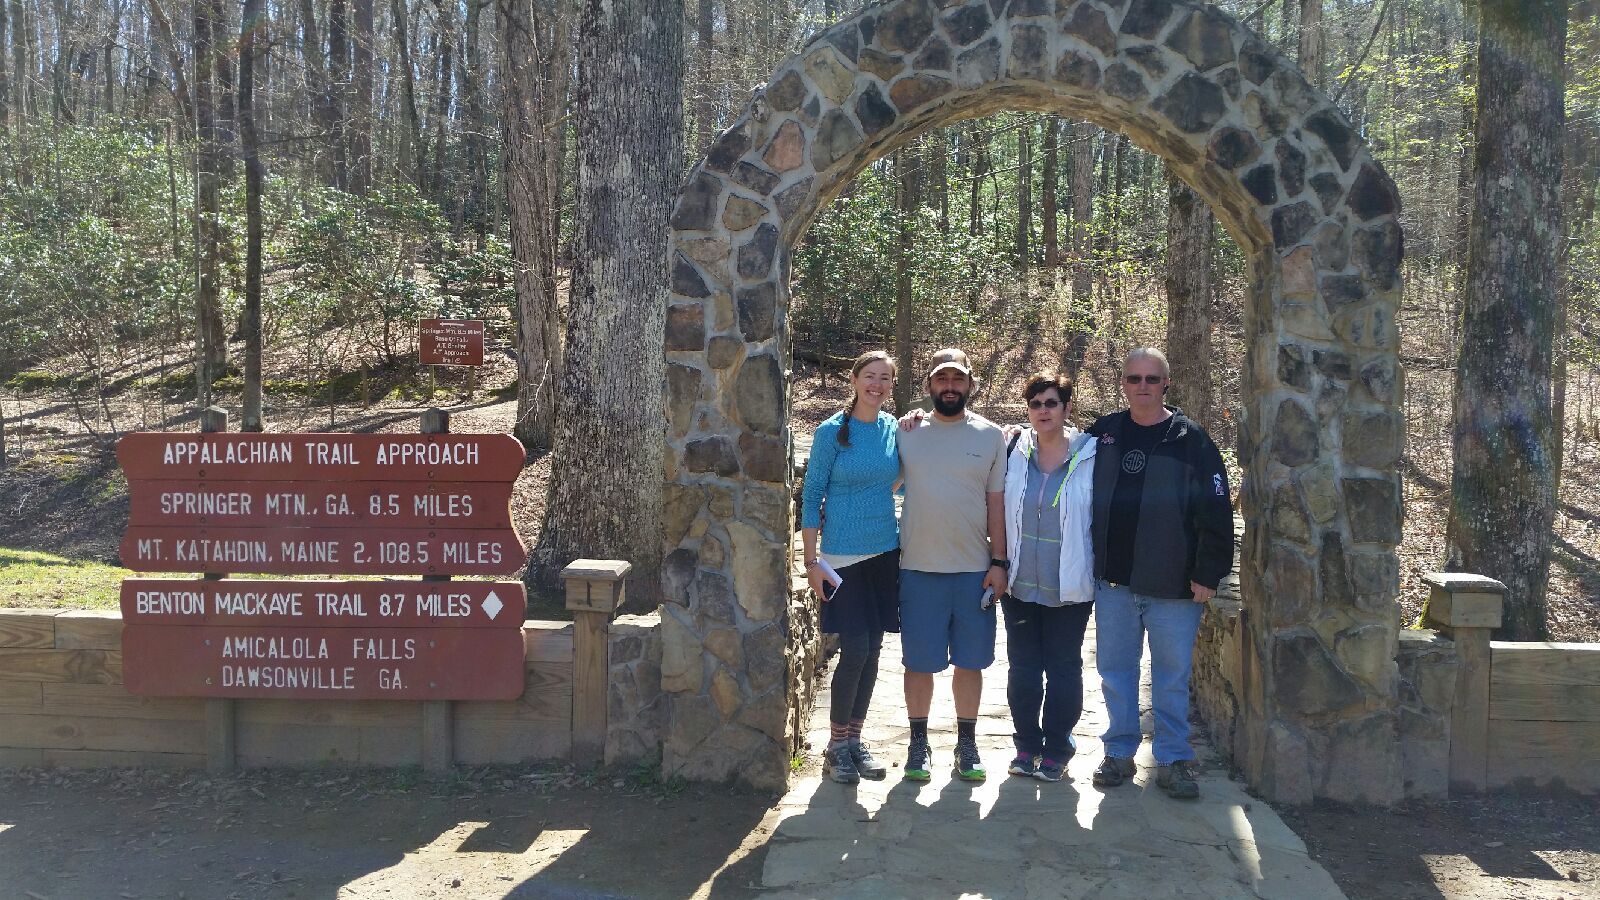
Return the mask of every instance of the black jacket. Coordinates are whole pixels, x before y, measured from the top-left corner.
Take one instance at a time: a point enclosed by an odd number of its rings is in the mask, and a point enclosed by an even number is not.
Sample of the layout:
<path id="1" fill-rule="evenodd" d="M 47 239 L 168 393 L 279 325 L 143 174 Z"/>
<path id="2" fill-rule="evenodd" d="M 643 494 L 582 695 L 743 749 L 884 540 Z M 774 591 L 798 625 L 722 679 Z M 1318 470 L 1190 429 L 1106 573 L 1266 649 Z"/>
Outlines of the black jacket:
<path id="1" fill-rule="evenodd" d="M 1192 599 L 1190 581 L 1214 589 L 1233 567 L 1233 523 L 1227 475 L 1219 450 L 1206 432 L 1175 407 L 1169 407 L 1175 419 L 1166 438 L 1152 451 L 1146 470 L 1134 546 L 1131 589 L 1138 594 L 1165 599 Z M 1095 460 L 1092 531 L 1096 578 L 1104 578 L 1111 503 L 1120 469 L 1122 433 L 1131 415 L 1125 410 L 1101 417 L 1088 430 L 1101 441 Z"/>

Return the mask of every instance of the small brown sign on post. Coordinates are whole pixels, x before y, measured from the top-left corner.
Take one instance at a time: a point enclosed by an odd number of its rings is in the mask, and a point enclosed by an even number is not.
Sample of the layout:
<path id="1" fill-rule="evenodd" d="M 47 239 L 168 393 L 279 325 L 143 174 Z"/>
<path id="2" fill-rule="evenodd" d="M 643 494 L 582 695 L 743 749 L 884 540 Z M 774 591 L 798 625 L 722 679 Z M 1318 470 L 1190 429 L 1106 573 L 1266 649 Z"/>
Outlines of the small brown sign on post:
<path id="1" fill-rule="evenodd" d="M 126 579 L 121 586 L 121 614 L 126 625 L 191 626 L 271 626 L 337 628 L 406 627 L 519 628 L 526 611 L 526 588 L 519 582 L 479 582 L 383 581 Z"/>
<path id="2" fill-rule="evenodd" d="M 481 320 L 423 319 L 420 322 L 419 360 L 422 365 L 481 366 L 484 361 L 485 324 Z"/>

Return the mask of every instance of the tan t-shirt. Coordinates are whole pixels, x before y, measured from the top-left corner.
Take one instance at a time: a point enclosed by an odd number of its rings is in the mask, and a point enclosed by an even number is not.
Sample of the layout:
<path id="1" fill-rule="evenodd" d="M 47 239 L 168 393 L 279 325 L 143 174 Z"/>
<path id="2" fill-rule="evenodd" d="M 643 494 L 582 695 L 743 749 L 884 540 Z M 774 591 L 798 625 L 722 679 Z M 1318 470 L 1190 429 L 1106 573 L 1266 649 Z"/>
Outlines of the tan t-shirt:
<path id="1" fill-rule="evenodd" d="M 997 426 L 980 416 L 967 412 L 965 421 L 945 423 L 928 416 L 915 430 L 899 434 L 898 444 L 906 497 L 901 518 L 901 569 L 938 573 L 986 572 L 992 554 L 988 539 L 986 493 L 1003 493 L 1006 463 L 1004 436 Z M 996 546 L 1004 547 L 1004 535 L 996 535 Z"/>

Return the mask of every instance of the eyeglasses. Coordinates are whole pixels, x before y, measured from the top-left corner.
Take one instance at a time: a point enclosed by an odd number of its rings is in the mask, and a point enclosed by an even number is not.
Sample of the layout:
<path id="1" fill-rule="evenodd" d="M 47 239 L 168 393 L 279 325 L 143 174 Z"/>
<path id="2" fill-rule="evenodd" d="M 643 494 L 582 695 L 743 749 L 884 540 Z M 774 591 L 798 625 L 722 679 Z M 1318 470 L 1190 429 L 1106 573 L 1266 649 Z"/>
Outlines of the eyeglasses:
<path id="1" fill-rule="evenodd" d="M 1165 376 L 1154 374 L 1141 375 L 1135 374 L 1128 374 L 1124 376 L 1125 382 L 1130 385 L 1138 385 L 1142 382 L 1148 385 L 1156 385 L 1160 384 L 1165 380 Z"/>
<path id="2" fill-rule="evenodd" d="M 1028 407 L 1035 410 L 1042 409 L 1053 409 L 1061 405 L 1061 401 L 1054 398 L 1034 398 L 1027 402 Z"/>

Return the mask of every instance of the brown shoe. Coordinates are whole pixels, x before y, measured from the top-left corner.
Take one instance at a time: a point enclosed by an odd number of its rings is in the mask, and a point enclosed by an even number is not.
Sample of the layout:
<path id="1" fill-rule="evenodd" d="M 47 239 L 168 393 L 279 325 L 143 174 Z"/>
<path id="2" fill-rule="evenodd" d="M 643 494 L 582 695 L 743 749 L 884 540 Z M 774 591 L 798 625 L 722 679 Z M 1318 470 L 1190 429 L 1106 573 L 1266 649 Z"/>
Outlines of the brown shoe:
<path id="1" fill-rule="evenodd" d="M 1101 764 L 1093 773 L 1092 782 L 1095 786 L 1104 787 L 1112 787 L 1119 786 L 1135 774 L 1136 768 L 1134 761 L 1130 758 L 1106 756 Z"/>

